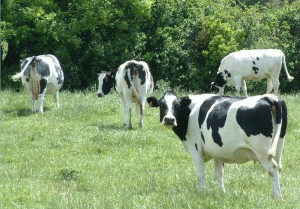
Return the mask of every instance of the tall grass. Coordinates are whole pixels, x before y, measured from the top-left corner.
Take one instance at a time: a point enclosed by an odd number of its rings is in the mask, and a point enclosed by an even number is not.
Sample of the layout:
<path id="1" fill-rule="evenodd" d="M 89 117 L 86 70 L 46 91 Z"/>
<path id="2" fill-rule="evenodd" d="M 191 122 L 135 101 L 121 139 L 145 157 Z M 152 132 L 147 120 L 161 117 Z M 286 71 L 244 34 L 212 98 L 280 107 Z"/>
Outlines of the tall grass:
<path id="1" fill-rule="evenodd" d="M 56 109 L 52 94 L 45 97 L 45 114 L 32 114 L 30 100 L 27 92 L 22 91 L 18 93 L 4 89 L 1 94 L 1 208 L 273 208 L 300 208 L 300 180 L 299 176 L 300 164 L 300 142 L 299 138 L 300 130 L 300 115 L 300 94 L 286 95 L 280 95 L 286 100 L 289 110 L 289 123 L 283 157 L 283 169 L 281 181 L 283 200 L 279 201 L 271 199 L 271 183 L 260 164 L 248 163 L 240 165 L 230 164 L 225 164 L 225 186 L 227 190 L 226 194 L 220 193 L 216 181 L 212 162 L 206 163 L 206 182 L 207 188 L 204 193 L 200 193 L 197 180 L 197 175 L 191 158 L 182 146 L 180 141 L 174 133 L 159 124 L 159 109 L 146 108 L 145 115 L 144 128 L 138 128 L 138 115 L 134 112 L 133 118 L 133 131 L 122 126 L 122 111 L 118 96 L 114 92 L 103 98 L 98 98 L 95 92 L 89 91 L 72 93 L 63 91 L 60 95 L 61 109 Z M 153 92 L 157 96 L 161 96 L 159 92 Z"/>

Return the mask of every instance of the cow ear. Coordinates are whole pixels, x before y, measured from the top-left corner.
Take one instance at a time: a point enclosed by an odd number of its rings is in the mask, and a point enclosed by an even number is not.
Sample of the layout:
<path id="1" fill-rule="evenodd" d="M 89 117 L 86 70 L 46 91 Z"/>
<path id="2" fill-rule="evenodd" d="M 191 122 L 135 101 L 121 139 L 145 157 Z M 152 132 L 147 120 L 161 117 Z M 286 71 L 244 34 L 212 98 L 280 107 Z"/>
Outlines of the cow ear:
<path id="1" fill-rule="evenodd" d="M 191 99 L 187 96 L 185 97 L 180 98 L 180 103 L 181 107 L 188 107 L 191 103 Z"/>
<path id="2" fill-rule="evenodd" d="M 148 96 L 147 101 L 150 107 L 158 107 L 159 105 L 159 100 L 158 102 L 157 98 L 153 97 L 149 97 Z"/>

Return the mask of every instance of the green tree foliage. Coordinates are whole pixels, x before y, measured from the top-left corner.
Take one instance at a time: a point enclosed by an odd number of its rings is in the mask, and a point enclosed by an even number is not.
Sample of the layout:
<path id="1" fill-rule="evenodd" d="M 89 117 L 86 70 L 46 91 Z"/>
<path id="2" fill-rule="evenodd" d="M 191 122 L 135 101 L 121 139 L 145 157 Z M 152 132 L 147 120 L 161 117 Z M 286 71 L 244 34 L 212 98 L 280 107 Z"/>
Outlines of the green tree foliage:
<path id="1" fill-rule="evenodd" d="M 300 67 L 299 61 L 300 17 L 300 1 L 292 1 L 206 0 L 80 0 L 69 0 L 65 1 L 51 0 L 40 1 L 36 0 L 7 0 L 2 2 L 1 47 L 6 45 L 2 43 L 8 43 L 8 52 L 2 62 L 2 87 L 19 88 L 20 84 L 13 83 L 9 77 L 20 70 L 20 60 L 29 56 L 50 53 L 56 55 L 60 60 L 65 73 L 65 89 L 83 89 L 95 85 L 97 81 L 97 73 L 103 70 L 114 69 L 127 60 L 134 59 L 143 60 L 149 63 L 155 81 L 162 80 L 169 82 L 173 86 L 178 86 L 200 91 L 209 91 L 210 84 L 214 79 L 221 59 L 231 52 L 243 49 L 270 48 L 279 48 L 285 53 L 290 74 L 295 75 L 295 80 L 289 85 L 284 74 L 280 77 L 281 91 L 291 91 L 299 87 L 300 83 L 297 78 Z"/>

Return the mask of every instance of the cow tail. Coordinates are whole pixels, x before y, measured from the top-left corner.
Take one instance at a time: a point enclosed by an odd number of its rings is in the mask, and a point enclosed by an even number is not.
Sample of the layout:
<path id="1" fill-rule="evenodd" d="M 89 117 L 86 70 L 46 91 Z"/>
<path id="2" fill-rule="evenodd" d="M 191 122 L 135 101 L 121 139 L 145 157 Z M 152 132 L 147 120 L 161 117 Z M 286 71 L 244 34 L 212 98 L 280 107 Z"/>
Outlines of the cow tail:
<path id="1" fill-rule="evenodd" d="M 272 145 L 268 153 L 268 156 L 272 156 L 274 157 L 276 152 L 277 144 L 280 137 L 282 138 L 283 133 L 283 131 L 285 136 L 286 125 L 287 117 L 286 111 L 287 112 L 285 103 L 283 100 L 279 99 L 280 100 L 271 100 L 271 105 L 273 118 L 275 119 L 275 132 L 273 140 Z"/>
<path id="2" fill-rule="evenodd" d="M 20 81 L 25 72 L 29 65 L 30 65 L 36 60 L 36 56 L 31 57 L 31 60 L 29 61 L 28 62 L 24 68 L 23 68 L 21 72 L 16 74 L 12 76 L 13 81 Z"/>
<path id="3" fill-rule="evenodd" d="M 282 58 L 282 59 L 284 67 L 287 77 L 288 81 L 290 82 L 294 80 L 294 77 L 289 75 L 287 68 L 285 59 L 285 55 L 283 53 Z"/>
<path id="4" fill-rule="evenodd" d="M 23 71 L 21 72 L 16 74 L 12 76 L 13 81 L 20 81 L 22 76 L 23 76 Z"/>
<path id="5" fill-rule="evenodd" d="M 127 73 L 128 79 L 133 89 L 134 94 L 137 99 L 140 103 L 142 102 L 141 99 L 140 95 L 138 93 L 134 84 L 130 78 L 130 68 L 127 68 Z"/>

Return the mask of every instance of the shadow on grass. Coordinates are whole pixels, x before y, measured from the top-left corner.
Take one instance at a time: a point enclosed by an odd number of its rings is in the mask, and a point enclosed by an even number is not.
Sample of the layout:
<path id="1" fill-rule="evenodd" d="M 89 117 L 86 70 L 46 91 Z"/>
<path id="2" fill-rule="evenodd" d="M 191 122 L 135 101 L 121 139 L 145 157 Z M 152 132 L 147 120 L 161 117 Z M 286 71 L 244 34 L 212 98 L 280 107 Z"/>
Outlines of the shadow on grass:
<path id="1" fill-rule="evenodd" d="M 136 128 L 130 129 L 129 129 L 127 125 L 126 126 L 124 125 L 115 124 L 99 123 L 94 123 L 89 126 L 92 126 L 98 127 L 98 129 L 102 131 L 103 130 L 127 130 L 131 131 L 129 130 L 133 130 Z"/>
<path id="2" fill-rule="evenodd" d="M 33 113 L 31 109 L 32 108 L 21 108 L 19 109 L 6 109 L 2 110 L 3 114 L 10 115 L 14 115 L 18 117 L 25 117 L 29 116 L 33 114 L 39 114 L 37 113 Z M 44 112 L 48 111 L 49 109 L 50 108 L 44 107 Z"/>

